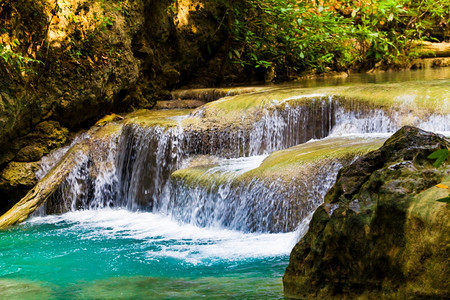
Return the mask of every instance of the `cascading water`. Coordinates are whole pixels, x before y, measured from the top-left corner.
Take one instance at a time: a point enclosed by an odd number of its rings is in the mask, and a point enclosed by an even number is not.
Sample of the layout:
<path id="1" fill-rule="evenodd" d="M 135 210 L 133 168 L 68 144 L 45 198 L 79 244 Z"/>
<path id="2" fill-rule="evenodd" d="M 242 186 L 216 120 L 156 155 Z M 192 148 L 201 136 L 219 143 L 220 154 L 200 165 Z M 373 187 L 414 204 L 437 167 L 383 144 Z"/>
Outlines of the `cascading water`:
<path id="1" fill-rule="evenodd" d="M 276 152 L 313 139 L 322 139 L 328 136 L 357 136 L 366 140 L 370 133 L 383 133 L 384 137 L 409 122 L 426 130 L 450 131 L 450 115 L 437 113 L 424 116 L 411 113 L 408 109 L 389 110 L 323 94 L 280 97 L 259 107 L 256 115 L 243 115 L 241 124 L 217 124 L 210 122 L 205 127 L 186 126 L 185 122 L 197 117 L 199 123 L 206 122 L 200 110 L 190 117 L 180 116 L 170 125 L 132 121 L 116 124 L 112 134 L 100 135 L 94 131 L 86 134 L 78 141 L 88 143 L 89 151 L 80 151 L 70 173 L 38 214 L 24 224 L 0 233 L 0 297 L 10 297 L 18 289 L 32 291 L 32 296 L 45 299 L 140 298 L 156 299 L 197 298 L 282 298 L 281 278 L 293 245 L 306 231 L 313 211 L 323 200 L 323 196 L 332 184 L 341 165 L 354 159 L 356 152 L 341 159 L 330 157 L 297 166 L 292 164 L 292 172 L 268 175 L 259 170 Z M 51 154 L 41 165 L 40 178 L 63 157 L 67 148 Z M 199 156 L 203 155 L 204 163 L 192 166 Z M 288 160 L 300 152 L 288 152 Z M 397 99 L 408 104 L 408 98 Z M 48 274 L 57 274 L 50 279 Z"/>
<path id="2" fill-rule="evenodd" d="M 47 209 L 48 213 L 71 211 L 78 209 L 98 208 L 107 206 L 124 207 L 133 210 L 141 210 L 158 211 L 162 208 L 167 214 L 167 206 L 162 200 L 172 198 L 169 184 L 170 174 L 181 166 L 184 159 L 195 154 L 209 154 L 235 157 L 263 154 L 286 148 L 313 138 L 325 137 L 331 128 L 331 102 L 326 99 L 319 99 L 318 104 L 307 108 L 286 106 L 281 110 L 264 110 L 261 119 L 254 124 L 250 131 L 242 130 L 214 130 L 207 132 L 186 131 L 180 126 L 165 128 L 160 126 L 142 127 L 137 124 L 124 125 L 119 138 L 115 137 L 109 140 L 109 145 L 97 146 L 108 150 L 104 160 L 92 158 L 96 153 L 82 157 L 66 181 L 50 201 Z M 44 163 L 42 169 L 49 169 Z M 55 164 L 52 159 L 47 164 Z M 99 173 L 98 168 L 105 171 Z M 53 155 L 57 159 L 61 156 Z"/>
<path id="3" fill-rule="evenodd" d="M 332 96 L 310 95 L 290 98 L 280 103 L 261 109 L 259 120 L 253 123 L 250 129 L 230 128 L 197 131 L 183 128 L 181 118 L 176 126 L 166 128 L 162 126 L 142 126 L 138 124 L 124 124 L 119 134 L 111 137 L 95 147 L 102 150 L 81 157 L 71 174 L 46 205 L 48 213 L 107 207 L 124 207 L 133 211 L 140 210 L 158 212 L 174 217 L 178 221 L 204 226 L 224 227 L 242 231 L 277 232 L 292 231 L 302 219 L 319 205 L 325 193 L 331 186 L 340 167 L 340 163 L 331 163 L 310 177 L 315 179 L 308 189 L 293 185 L 286 189 L 286 183 L 266 182 L 256 179 L 239 183 L 234 182 L 234 175 L 229 174 L 226 182 L 210 182 L 210 186 L 202 187 L 196 185 L 189 187 L 184 181 L 171 182 L 170 177 L 173 172 L 181 167 L 186 160 L 194 155 L 203 154 L 230 157 L 265 155 L 313 139 L 320 139 L 330 134 L 334 136 L 396 131 L 400 126 L 402 118 L 409 117 L 396 113 L 388 114 L 380 109 L 366 109 L 354 112 L 355 105 L 346 106 Z M 448 131 L 446 120 L 449 116 L 435 115 L 420 123 L 427 129 Z M 309 199 L 301 204 L 286 199 L 299 197 Z M 214 168 L 200 176 L 212 176 L 220 169 Z M 309 98 L 308 104 L 297 105 L 295 100 Z M 308 191 L 309 195 L 301 195 L 297 188 Z M 231 161 L 221 160 L 225 164 Z"/>
<path id="4" fill-rule="evenodd" d="M 304 179 L 299 173 L 300 180 L 291 179 L 291 184 L 281 180 L 270 181 L 265 178 L 256 178 L 240 180 L 239 176 L 259 166 L 265 156 L 253 156 L 255 157 L 221 160 L 217 161 L 218 165 L 208 169 L 196 177 L 179 178 L 176 171 L 174 175 L 171 197 L 162 211 L 175 219 L 201 227 L 223 227 L 246 232 L 293 232 L 304 218 L 321 204 L 326 192 L 332 185 L 338 170 L 343 166 L 339 160 L 318 164 L 311 164 L 303 167 L 308 173 L 303 173 Z"/>
<path id="5" fill-rule="evenodd" d="M 181 127 L 178 127 L 166 129 L 158 126 L 156 127 L 144 128 L 134 125 L 124 127 L 124 131 L 119 142 L 120 148 L 116 158 L 117 174 L 120 179 L 119 198 L 116 202 L 118 206 L 124 206 L 131 210 L 142 209 L 148 209 L 152 210 L 160 205 L 161 196 L 167 189 L 167 185 L 171 172 L 177 168 L 186 155 L 184 150 L 180 147 L 183 139 L 183 131 Z"/>

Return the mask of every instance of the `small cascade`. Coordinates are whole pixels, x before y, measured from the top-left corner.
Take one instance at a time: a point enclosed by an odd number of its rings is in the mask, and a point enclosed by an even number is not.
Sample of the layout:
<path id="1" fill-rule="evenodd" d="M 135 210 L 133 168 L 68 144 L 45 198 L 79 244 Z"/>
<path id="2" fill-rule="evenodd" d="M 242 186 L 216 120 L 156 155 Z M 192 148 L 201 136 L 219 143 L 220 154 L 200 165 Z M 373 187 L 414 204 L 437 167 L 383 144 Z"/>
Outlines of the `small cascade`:
<path id="1" fill-rule="evenodd" d="M 55 192 L 35 214 L 42 215 L 48 214 L 61 213 L 83 209 L 95 209 L 115 206 L 118 198 L 117 187 L 119 183 L 116 172 L 116 160 L 118 141 L 120 134 L 120 129 L 115 132 L 100 136 L 92 135 L 87 133 L 74 140 L 72 144 L 83 143 L 89 143 L 88 151 L 78 151 L 69 174 Z M 41 164 L 40 174 L 45 176 L 45 170 L 49 170 L 49 165 L 55 165 L 57 160 L 64 159 L 64 154 L 71 149 L 63 148 L 50 154 Z"/>
<path id="2" fill-rule="evenodd" d="M 248 156 L 263 154 L 267 154 L 305 142 L 311 139 L 319 139 L 328 136 L 335 122 L 334 113 L 335 108 L 331 97 L 321 97 L 317 99 L 312 99 L 308 106 L 292 106 L 286 104 L 280 108 L 272 110 L 265 109 L 263 116 L 260 120 L 255 123 L 249 133 L 249 147 Z"/>
<path id="3" fill-rule="evenodd" d="M 284 103 L 276 103 L 260 108 L 255 114 L 243 115 L 238 124 L 231 123 L 221 127 L 217 126 L 225 124 L 212 124 L 208 129 L 185 129 L 185 148 L 192 154 L 198 154 L 215 155 L 230 158 L 254 156 L 268 154 L 274 151 L 284 149 L 307 141 L 311 139 L 318 139 L 326 137 L 330 132 L 335 122 L 335 105 L 331 97 L 320 97 L 311 99 L 307 105 L 303 105 Z M 203 118 L 201 109 L 194 116 L 202 122 Z"/>
<path id="4" fill-rule="evenodd" d="M 287 182 L 280 179 L 273 181 L 260 178 L 243 179 L 239 176 L 257 167 L 261 160 L 261 156 L 245 158 L 230 159 L 199 174 L 195 169 L 183 177 L 183 170 L 174 173 L 172 193 L 169 202 L 161 211 L 165 214 L 171 215 L 174 219 L 200 227 L 222 227 L 247 232 L 290 232 L 295 230 L 301 221 L 317 208 L 322 203 L 324 195 L 333 184 L 338 171 L 343 166 L 339 160 L 329 160 L 304 166 L 302 174 L 296 174 L 301 178 L 292 178 Z M 251 166 L 245 170 L 245 165 Z"/>
<path id="5" fill-rule="evenodd" d="M 423 116 L 419 116 L 414 114 L 406 108 L 400 111 L 394 110 L 387 111 L 379 108 L 361 107 L 360 103 L 356 102 L 350 101 L 350 105 L 346 105 L 338 99 L 335 99 L 334 126 L 331 131 L 331 135 L 335 136 L 353 134 L 376 133 L 393 133 L 405 125 L 415 126 L 424 130 L 435 132 L 450 132 L 450 114 L 431 114 Z"/>
<path id="6" fill-rule="evenodd" d="M 117 166 L 117 175 L 120 181 L 119 193 L 120 197 L 115 204 L 133 210 L 141 209 L 150 210 L 160 205 L 162 194 L 167 191 L 170 174 L 179 167 L 182 161 L 186 156 L 186 152 L 183 147 L 183 131 L 181 127 L 175 127 L 166 129 L 160 126 L 144 128 L 134 124 L 125 126 L 122 136 L 119 141 L 119 149 L 116 162 Z"/>
<path id="7" fill-rule="evenodd" d="M 89 133 L 83 133 L 78 135 L 77 135 L 69 145 L 60 148 L 53 151 L 48 155 L 43 157 L 40 164 L 39 168 L 35 174 L 37 179 L 40 180 L 59 162 L 71 147 L 80 142 L 90 138 Z"/>

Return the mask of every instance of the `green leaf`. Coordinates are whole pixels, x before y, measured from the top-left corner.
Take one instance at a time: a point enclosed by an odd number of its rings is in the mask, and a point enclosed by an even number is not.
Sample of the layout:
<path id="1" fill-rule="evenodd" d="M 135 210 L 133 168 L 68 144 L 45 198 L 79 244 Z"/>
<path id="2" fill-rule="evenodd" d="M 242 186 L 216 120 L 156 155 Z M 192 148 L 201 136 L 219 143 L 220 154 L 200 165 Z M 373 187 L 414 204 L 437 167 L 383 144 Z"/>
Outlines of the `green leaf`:
<path id="1" fill-rule="evenodd" d="M 442 164 L 448 157 L 449 153 L 449 150 L 447 149 L 438 149 L 429 155 L 427 158 L 432 159 L 436 159 L 436 160 L 433 165 L 437 168 L 439 168 Z"/>
<path id="2" fill-rule="evenodd" d="M 439 202 L 450 203 L 450 194 L 449 196 L 436 200 L 437 201 Z"/>

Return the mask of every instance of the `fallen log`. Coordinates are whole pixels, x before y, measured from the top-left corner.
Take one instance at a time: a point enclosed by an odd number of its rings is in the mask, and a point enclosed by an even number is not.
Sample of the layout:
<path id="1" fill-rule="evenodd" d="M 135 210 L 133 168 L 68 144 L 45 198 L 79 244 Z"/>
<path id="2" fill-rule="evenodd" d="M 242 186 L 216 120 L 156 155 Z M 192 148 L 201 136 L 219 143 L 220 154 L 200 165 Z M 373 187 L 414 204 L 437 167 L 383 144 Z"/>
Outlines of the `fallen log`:
<path id="1" fill-rule="evenodd" d="M 28 218 L 33 212 L 46 202 L 46 201 L 61 185 L 70 173 L 76 163 L 81 159 L 82 155 L 86 155 L 89 149 L 89 146 L 87 140 L 75 145 L 70 149 L 68 151 L 57 165 L 49 171 L 49 173 L 43 178 L 17 203 L 8 211 L 0 217 L 0 229 L 4 229 L 8 227 L 22 222 Z"/>

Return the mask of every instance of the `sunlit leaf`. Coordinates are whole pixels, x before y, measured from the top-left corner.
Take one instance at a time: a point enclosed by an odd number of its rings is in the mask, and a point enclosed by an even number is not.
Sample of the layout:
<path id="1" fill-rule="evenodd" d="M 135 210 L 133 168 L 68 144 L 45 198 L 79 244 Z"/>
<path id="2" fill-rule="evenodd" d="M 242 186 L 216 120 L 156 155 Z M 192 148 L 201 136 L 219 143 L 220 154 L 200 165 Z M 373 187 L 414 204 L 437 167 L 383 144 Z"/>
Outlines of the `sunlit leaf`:
<path id="1" fill-rule="evenodd" d="M 448 189 L 449 187 L 447 185 L 441 184 L 437 184 L 436 187 L 444 189 Z"/>

